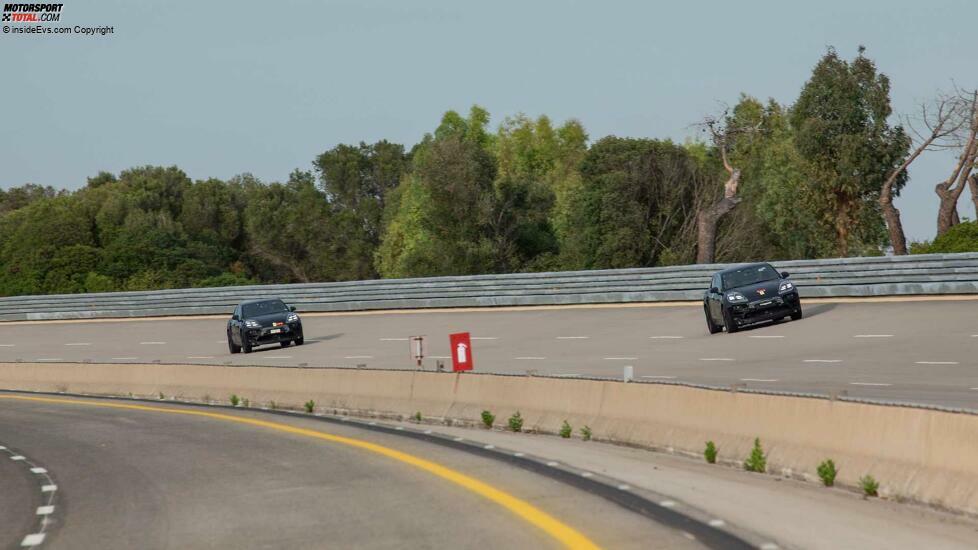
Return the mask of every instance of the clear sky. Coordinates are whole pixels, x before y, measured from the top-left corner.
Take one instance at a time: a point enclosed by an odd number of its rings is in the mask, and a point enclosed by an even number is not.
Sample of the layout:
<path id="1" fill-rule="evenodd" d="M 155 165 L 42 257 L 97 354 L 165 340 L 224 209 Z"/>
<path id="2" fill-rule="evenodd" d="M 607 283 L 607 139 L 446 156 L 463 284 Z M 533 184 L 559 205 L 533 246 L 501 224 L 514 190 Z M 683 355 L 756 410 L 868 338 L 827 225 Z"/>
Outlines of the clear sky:
<path id="1" fill-rule="evenodd" d="M 62 14 L 62 25 L 114 26 L 114 34 L 101 37 L 0 35 L 3 116 L 0 137 L 0 187 L 30 182 L 75 189 L 100 170 L 115 172 L 137 165 L 178 165 L 194 179 L 252 173 L 265 181 L 284 180 L 294 168 L 308 169 L 315 155 L 338 144 L 386 139 L 411 145 L 436 126 L 442 112 L 478 103 L 492 112 L 494 124 L 511 114 L 548 115 L 554 120 L 580 119 L 593 139 L 608 135 L 683 139 L 695 133 L 689 126 L 723 102 L 734 103 L 741 92 L 790 104 L 829 44 L 850 60 L 861 43 L 892 81 L 895 112 L 912 114 L 916 103 L 952 86 L 978 87 L 978 58 L 972 26 L 978 15 L 978 2 L 885 0 L 796 2 L 784 1 L 605 2 L 417 0 L 147 2 L 138 0 L 67 1 Z M 936 222 L 935 183 L 947 177 L 955 159 L 946 153 L 929 153 L 912 166 L 909 186 L 897 203 L 910 239 L 932 238 Z M 960 206 L 961 214 L 975 217 L 966 191 Z"/>

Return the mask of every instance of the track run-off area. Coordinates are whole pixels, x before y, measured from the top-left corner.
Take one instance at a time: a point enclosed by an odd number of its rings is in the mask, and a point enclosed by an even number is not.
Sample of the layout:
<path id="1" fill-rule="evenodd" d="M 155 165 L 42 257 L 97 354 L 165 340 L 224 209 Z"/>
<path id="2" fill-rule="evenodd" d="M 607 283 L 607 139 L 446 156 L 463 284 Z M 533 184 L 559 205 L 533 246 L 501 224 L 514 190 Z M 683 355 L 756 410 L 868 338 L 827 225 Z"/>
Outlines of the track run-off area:
<path id="1" fill-rule="evenodd" d="M 804 301 L 804 319 L 761 325 L 733 334 L 708 335 L 701 304 L 656 304 L 349 313 L 303 314 L 305 346 L 265 346 L 250 354 L 230 354 L 226 342 L 224 317 L 5 323 L 0 334 L 0 362 L 185 363 L 304 367 L 414 368 L 408 338 L 425 336 L 425 370 L 434 370 L 439 360 L 450 369 L 448 334 L 463 331 L 471 332 L 476 371 L 483 372 L 565 377 L 621 377 L 624 366 L 632 366 L 636 380 L 697 384 L 856 397 L 883 401 L 978 409 L 978 301 L 972 297 L 909 298 Z"/>

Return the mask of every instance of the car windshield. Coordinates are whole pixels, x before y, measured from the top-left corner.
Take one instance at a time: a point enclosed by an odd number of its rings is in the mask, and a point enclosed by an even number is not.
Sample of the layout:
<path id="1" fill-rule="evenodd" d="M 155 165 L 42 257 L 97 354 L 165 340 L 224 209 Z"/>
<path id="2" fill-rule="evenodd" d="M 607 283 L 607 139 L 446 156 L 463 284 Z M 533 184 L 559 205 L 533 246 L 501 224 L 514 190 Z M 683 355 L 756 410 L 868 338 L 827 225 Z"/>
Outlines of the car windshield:
<path id="1" fill-rule="evenodd" d="M 751 266 L 736 270 L 722 275 L 723 286 L 724 290 L 750 285 L 766 281 L 775 280 L 779 278 L 779 274 L 770 265 L 764 265 L 760 266 Z"/>
<path id="2" fill-rule="evenodd" d="M 242 306 L 242 317 L 249 318 L 275 313 L 288 311 L 287 307 L 283 301 L 278 299 L 268 300 L 246 304 Z"/>

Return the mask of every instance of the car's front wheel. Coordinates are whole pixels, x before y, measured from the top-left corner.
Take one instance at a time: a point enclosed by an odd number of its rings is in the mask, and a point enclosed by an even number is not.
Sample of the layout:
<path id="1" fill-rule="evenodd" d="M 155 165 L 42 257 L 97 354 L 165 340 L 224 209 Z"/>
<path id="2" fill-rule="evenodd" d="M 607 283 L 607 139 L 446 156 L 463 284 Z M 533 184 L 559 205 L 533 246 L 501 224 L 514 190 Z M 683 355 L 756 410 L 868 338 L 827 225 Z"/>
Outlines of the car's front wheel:
<path id="1" fill-rule="evenodd" d="M 227 336 L 229 350 L 231 354 L 236 354 L 241 351 L 241 347 L 235 344 L 232 337 L 232 336 L 229 330 Z"/>
<path id="2" fill-rule="evenodd" d="M 243 353 L 247 354 L 252 352 L 252 346 L 248 339 L 246 335 L 242 335 L 242 343 L 241 348 Z"/>
<path id="3" fill-rule="evenodd" d="M 721 331 L 723 327 L 714 323 L 708 307 L 707 305 L 704 305 L 704 310 L 706 321 L 707 326 L 710 334 L 715 334 Z"/>
<path id="4" fill-rule="evenodd" d="M 283 348 L 288 347 L 291 343 L 291 341 L 287 340 L 280 342 L 280 346 Z"/>
<path id="5" fill-rule="evenodd" d="M 792 320 L 799 320 L 803 317 L 802 309 L 800 305 L 799 304 L 791 314 L 790 316 Z"/>
<path id="6" fill-rule="evenodd" d="M 723 312 L 724 325 L 728 334 L 738 332 L 739 328 L 734 321 L 732 313 L 728 309 L 724 309 Z"/>

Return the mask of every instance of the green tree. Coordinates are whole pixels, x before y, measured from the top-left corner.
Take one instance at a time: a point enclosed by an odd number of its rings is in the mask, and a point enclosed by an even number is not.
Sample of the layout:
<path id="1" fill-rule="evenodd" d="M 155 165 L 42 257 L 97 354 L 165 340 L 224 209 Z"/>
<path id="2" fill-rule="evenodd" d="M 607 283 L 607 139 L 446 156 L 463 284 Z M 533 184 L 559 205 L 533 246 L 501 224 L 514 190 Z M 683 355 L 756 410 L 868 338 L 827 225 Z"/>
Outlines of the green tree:
<path id="1" fill-rule="evenodd" d="M 890 82 L 886 75 L 878 73 L 874 62 L 864 55 L 864 48 L 860 47 L 857 57 L 850 63 L 842 59 L 831 48 L 815 67 L 792 110 L 790 120 L 795 132 L 795 143 L 800 156 L 806 161 L 813 193 L 808 198 L 820 213 L 819 222 L 834 229 L 837 255 L 847 256 L 854 247 L 861 253 L 879 249 L 886 244 L 886 233 L 878 202 L 881 186 L 888 173 L 900 164 L 908 151 L 909 140 L 901 127 L 891 127 L 887 120 L 891 113 L 889 94 Z M 896 191 L 903 184 L 898 181 Z"/>
<path id="2" fill-rule="evenodd" d="M 331 206 L 335 239 L 344 243 L 343 252 L 336 260 L 341 267 L 336 276 L 342 280 L 350 280 L 374 278 L 378 275 L 373 264 L 376 250 L 380 243 L 384 209 L 388 194 L 395 189 L 409 169 L 410 156 L 405 153 L 403 145 L 380 141 L 371 145 L 360 142 L 359 146 L 340 145 L 318 156 L 314 163 L 321 186 Z"/>

